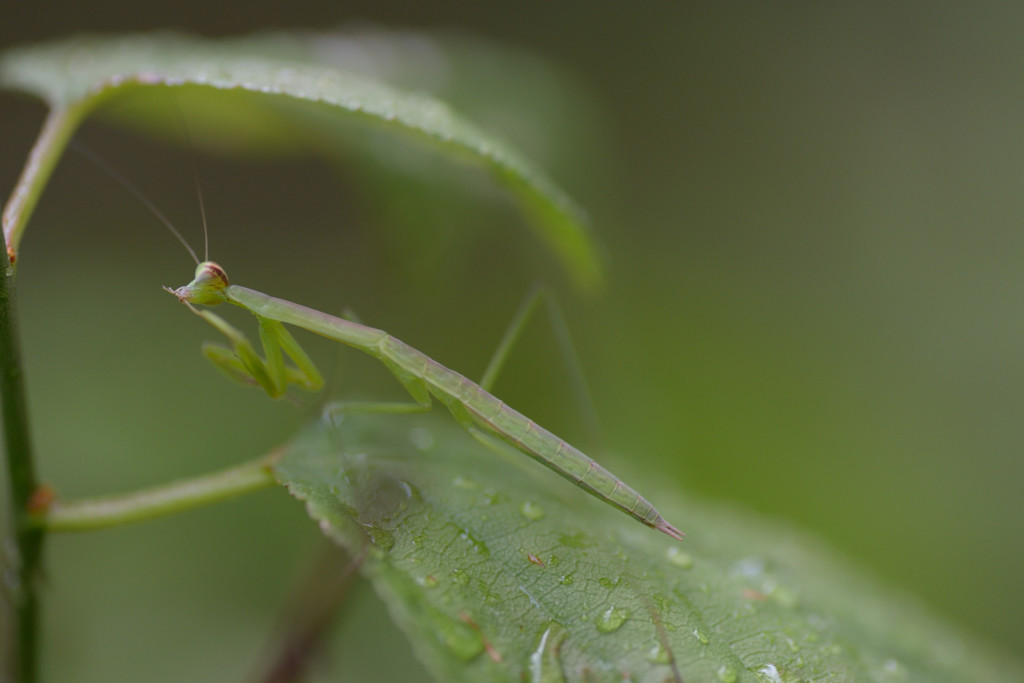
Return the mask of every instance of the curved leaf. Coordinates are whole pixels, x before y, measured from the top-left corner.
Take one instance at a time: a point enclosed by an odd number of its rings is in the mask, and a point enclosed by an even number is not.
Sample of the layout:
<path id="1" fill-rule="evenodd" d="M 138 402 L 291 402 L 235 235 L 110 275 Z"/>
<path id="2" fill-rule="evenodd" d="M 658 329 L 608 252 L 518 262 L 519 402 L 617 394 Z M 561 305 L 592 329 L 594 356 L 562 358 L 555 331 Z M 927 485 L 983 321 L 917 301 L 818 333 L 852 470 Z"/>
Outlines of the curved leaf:
<path id="1" fill-rule="evenodd" d="M 424 662 L 439 680 L 576 681 L 908 681 L 1019 680 L 1020 670 L 1001 662 L 906 598 L 867 579 L 795 531 L 728 509 L 655 494 L 657 505 L 691 533 L 680 545 L 604 506 L 516 453 L 504 458 L 477 442 L 443 416 L 347 415 L 338 427 L 319 422 L 295 439 L 276 467 L 277 476 L 307 507 L 326 535 L 355 552 L 371 544 L 363 569 Z"/>
<path id="2" fill-rule="evenodd" d="M 54 110 L 89 110 L 108 97 L 130 90 L 160 86 L 197 86 L 217 90 L 226 103 L 240 92 L 306 105 L 301 109 L 280 106 L 275 114 L 304 123 L 315 119 L 317 131 L 346 132 L 332 127 L 330 121 L 362 120 L 433 143 L 449 155 L 480 163 L 519 198 L 541 236 L 570 269 L 577 282 L 587 287 L 600 281 L 600 263 L 589 234 L 586 217 L 576 204 L 543 172 L 502 141 L 465 120 L 438 99 L 401 91 L 377 81 L 349 73 L 330 61 L 329 37 L 319 36 L 316 51 L 300 49 L 298 40 L 284 35 L 210 41 L 167 33 L 116 38 L 82 38 L 10 50 L 0 61 L 0 86 L 32 93 L 46 100 Z M 238 135 L 258 129 L 250 119 L 251 111 L 217 112 L 240 125 L 223 126 L 221 133 Z M 326 108 L 326 117 L 307 108 Z M 268 121 L 276 117 L 258 113 Z"/>

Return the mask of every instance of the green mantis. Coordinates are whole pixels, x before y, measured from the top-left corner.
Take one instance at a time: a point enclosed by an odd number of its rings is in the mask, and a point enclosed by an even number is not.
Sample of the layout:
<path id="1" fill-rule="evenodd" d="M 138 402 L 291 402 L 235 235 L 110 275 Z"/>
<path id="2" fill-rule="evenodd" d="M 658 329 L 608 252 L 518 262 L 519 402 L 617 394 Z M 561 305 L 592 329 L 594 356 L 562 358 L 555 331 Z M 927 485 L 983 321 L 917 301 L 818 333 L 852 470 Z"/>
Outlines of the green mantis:
<path id="1" fill-rule="evenodd" d="M 664 518 L 644 497 L 582 452 L 502 402 L 479 385 L 383 331 L 279 299 L 239 285 L 231 285 L 222 266 L 206 260 L 197 266 L 193 281 L 170 292 L 227 337 L 232 347 L 204 345 L 204 354 L 220 369 L 237 381 L 262 387 L 272 398 L 284 395 L 290 383 L 311 390 L 320 389 L 324 379 L 284 325 L 293 325 L 360 350 L 380 360 L 416 401 L 408 406 L 384 404 L 392 413 L 405 410 L 428 411 L 434 398 L 441 402 L 465 429 L 500 439 L 570 480 L 599 499 L 623 511 L 640 522 L 679 540 L 684 535 Z M 194 305 L 211 306 L 226 302 L 246 309 L 256 317 L 265 358 L 261 358 L 245 336 L 211 311 L 198 309 Z M 295 364 L 286 366 L 285 355 Z"/>
<path id="2" fill-rule="evenodd" d="M 200 261 L 180 232 L 134 185 L 95 154 L 78 144 L 77 149 L 140 199 L 184 246 L 198 265 L 191 283 L 169 291 L 225 336 L 231 347 L 209 343 L 203 345 L 203 354 L 231 379 L 264 389 L 272 398 L 285 396 L 290 383 L 314 392 L 324 386 L 321 374 L 285 326 L 290 324 L 358 349 L 380 360 L 415 400 L 414 404 L 377 404 L 364 407 L 381 412 L 425 412 L 431 408 L 433 399 L 438 399 L 464 428 L 476 437 L 496 437 L 563 476 L 601 500 L 621 510 L 642 523 L 681 541 L 683 533 L 663 518 L 650 502 L 590 457 L 499 400 L 479 384 L 446 367 L 384 331 L 330 315 L 238 285 L 231 285 L 223 267 L 209 260 Z M 220 317 L 195 305 L 212 306 L 227 302 L 246 309 L 258 319 L 263 359 L 246 336 Z M 204 237 L 207 233 L 201 190 L 196 177 L 196 188 L 203 217 Z M 285 363 L 285 355 L 294 363 L 290 366 Z"/>

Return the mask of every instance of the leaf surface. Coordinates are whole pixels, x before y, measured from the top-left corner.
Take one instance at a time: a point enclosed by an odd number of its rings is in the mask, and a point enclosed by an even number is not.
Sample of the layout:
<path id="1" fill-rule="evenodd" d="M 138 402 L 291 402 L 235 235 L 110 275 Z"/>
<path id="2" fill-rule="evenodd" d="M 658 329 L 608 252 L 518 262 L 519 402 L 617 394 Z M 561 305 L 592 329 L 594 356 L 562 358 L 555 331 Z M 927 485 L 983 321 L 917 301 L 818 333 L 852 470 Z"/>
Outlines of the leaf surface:
<path id="1" fill-rule="evenodd" d="M 277 476 L 306 506 L 325 534 L 354 553 L 369 548 L 363 569 L 428 668 L 444 681 L 899 681 L 1016 680 L 1020 673 L 906 598 L 868 579 L 798 532 L 721 506 L 691 502 L 663 491 L 652 494 L 661 511 L 690 534 L 679 544 L 609 508 L 515 452 L 497 452 L 476 442 L 444 415 L 411 416 L 347 415 L 339 424 L 317 423 L 296 438 L 277 465 Z"/>
<path id="2" fill-rule="evenodd" d="M 45 99 L 52 108 L 90 110 L 105 100 L 143 90 L 189 86 L 205 91 L 194 96 L 202 103 L 192 115 L 209 120 L 189 119 L 203 138 L 216 138 L 217 143 L 251 150 L 263 147 L 298 145 L 324 150 L 325 137 L 352 135 L 350 124 L 354 121 L 427 143 L 447 156 L 481 165 L 517 197 L 543 241 L 558 255 L 580 285 L 591 286 L 600 281 L 601 268 L 584 213 L 546 174 L 500 138 L 477 127 L 436 98 L 397 89 L 382 82 L 345 70 L 344 37 L 277 34 L 215 41 L 164 33 L 112 38 L 86 37 L 9 50 L 0 60 L 0 86 L 30 93 Z M 151 118 L 155 107 L 168 121 L 168 98 L 150 98 L 147 103 L 126 109 L 130 117 Z"/>

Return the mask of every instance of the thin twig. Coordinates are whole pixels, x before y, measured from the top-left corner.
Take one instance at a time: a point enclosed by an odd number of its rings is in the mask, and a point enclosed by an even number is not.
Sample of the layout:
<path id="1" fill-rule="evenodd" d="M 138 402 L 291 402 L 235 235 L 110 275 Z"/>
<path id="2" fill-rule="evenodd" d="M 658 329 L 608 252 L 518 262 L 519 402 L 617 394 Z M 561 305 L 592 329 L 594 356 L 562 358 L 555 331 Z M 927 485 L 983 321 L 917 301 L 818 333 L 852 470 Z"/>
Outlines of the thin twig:
<path id="1" fill-rule="evenodd" d="M 328 541 L 313 566 L 301 579 L 287 603 L 281 624 L 267 649 L 270 654 L 249 679 L 253 683 L 293 683 L 304 678 L 319 651 L 326 633 L 333 622 L 369 550 L 369 544 L 365 543 L 354 557 Z"/>

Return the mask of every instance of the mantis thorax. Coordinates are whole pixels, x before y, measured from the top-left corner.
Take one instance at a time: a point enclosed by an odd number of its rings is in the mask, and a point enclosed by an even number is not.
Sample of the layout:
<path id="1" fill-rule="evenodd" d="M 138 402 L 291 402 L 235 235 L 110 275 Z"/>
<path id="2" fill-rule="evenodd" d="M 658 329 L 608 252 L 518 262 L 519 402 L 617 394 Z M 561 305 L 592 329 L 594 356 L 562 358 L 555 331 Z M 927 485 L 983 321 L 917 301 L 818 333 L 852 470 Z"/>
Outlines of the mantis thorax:
<path id="1" fill-rule="evenodd" d="M 163 288 L 176 296 L 183 303 L 210 305 L 218 304 L 226 300 L 224 290 L 228 287 L 229 283 L 226 273 L 222 267 L 213 261 L 204 261 L 197 266 L 193 280 L 188 284 L 175 289 Z"/>

